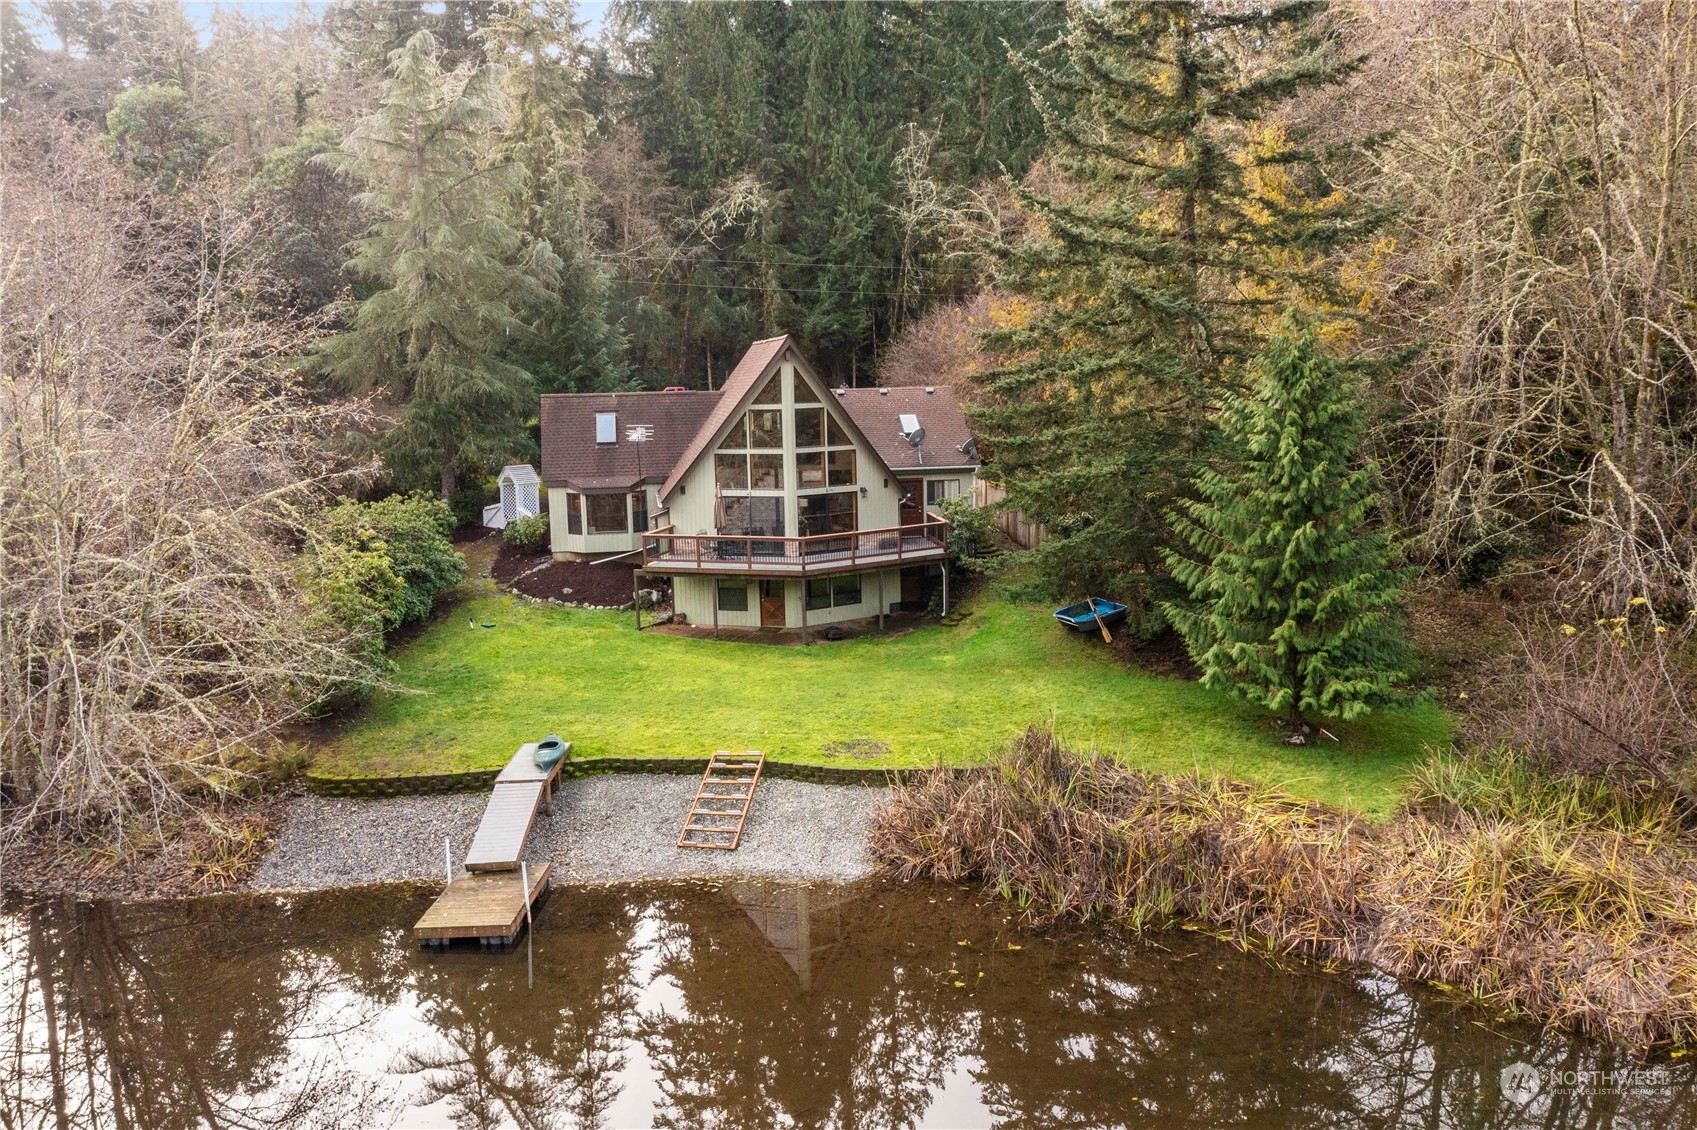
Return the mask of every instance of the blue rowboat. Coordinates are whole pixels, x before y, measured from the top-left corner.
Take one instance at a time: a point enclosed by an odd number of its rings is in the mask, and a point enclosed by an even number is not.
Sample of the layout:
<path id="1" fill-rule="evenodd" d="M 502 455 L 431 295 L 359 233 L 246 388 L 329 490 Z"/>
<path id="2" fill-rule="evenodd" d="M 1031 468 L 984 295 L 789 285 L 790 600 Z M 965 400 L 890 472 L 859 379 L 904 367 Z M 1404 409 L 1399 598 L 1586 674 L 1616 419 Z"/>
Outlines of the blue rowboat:
<path id="1" fill-rule="evenodd" d="M 1091 632 L 1098 630 L 1098 620 L 1102 626 L 1111 627 L 1124 622 L 1129 611 L 1126 605 L 1101 598 L 1091 597 L 1058 610 L 1052 614 L 1059 622 L 1076 631 Z"/>

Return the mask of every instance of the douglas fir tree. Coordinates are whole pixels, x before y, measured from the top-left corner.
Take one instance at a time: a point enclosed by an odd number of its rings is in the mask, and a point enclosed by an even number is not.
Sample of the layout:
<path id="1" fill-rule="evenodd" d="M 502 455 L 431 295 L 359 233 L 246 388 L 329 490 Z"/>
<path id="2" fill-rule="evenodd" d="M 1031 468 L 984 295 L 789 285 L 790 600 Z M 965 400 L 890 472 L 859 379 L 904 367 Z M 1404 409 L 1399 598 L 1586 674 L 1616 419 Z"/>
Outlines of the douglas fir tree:
<path id="1" fill-rule="evenodd" d="M 1223 469 L 1203 471 L 1194 483 L 1200 498 L 1183 504 L 1170 516 L 1178 537 L 1198 555 L 1196 560 L 1165 551 L 1172 573 L 1192 594 L 1191 604 L 1164 606 L 1202 672 L 1202 682 L 1284 714 L 1292 743 L 1301 744 L 1307 731 L 1306 711 L 1351 720 L 1387 698 L 1409 664 L 1409 649 L 1400 634 L 1398 598 L 1409 573 L 1394 566 L 1388 534 L 1374 524 L 1376 504 L 1368 470 L 1355 465 L 1363 418 L 1347 375 L 1319 349 L 1312 331 L 1289 324 L 1252 366 L 1250 391 L 1228 396 L 1221 417 L 1222 447 L 1232 454 Z"/>
<path id="2" fill-rule="evenodd" d="M 1048 527 L 1051 538 L 1031 554 L 1050 587 L 1065 592 L 1107 590 L 1153 611 L 1146 585 L 1158 574 L 1165 513 L 1205 452 L 1211 436 L 1211 401 L 1235 379 L 1284 305 L 1341 305 L 1327 257 L 1373 230 L 1384 219 L 1333 190 L 1317 155 L 1291 142 L 1270 116 L 1296 93 L 1342 79 L 1357 66 L 1323 30 L 1323 4 L 1104 3 L 1071 5 L 1065 36 L 1025 65 L 1047 128 L 1058 184 L 1044 193 L 1021 192 L 1037 221 L 1033 234 L 1004 249 L 998 286 L 1022 298 L 1031 313 L 990 334 L 987 344 L 1007 361 L 985 376 L 991 403 L 978 414 L 978 430 L 1015 507 Z"/>
<path id="3" fill-rule="evenodd" d="M 439 478 L 443 498 L 452 497 L 460 469 L 487 463 L 509 452 L 537 402 L 531 373 L 510 359 L 515 348 L 534 339 L 522 312 L 546 306 L 559 273 L 559 261 L 547 243 L 528 240 L 514 222 L 524 168 L 495 154 L 495 140 L 506 119 L 501 68 L 488 65 L 443 72 L 431 32 L 421 30 L 393 55 L 379 108 L 352 130 L 338 153 L 325 154 L 367 186 L 360 201 L 379 218 L 357 246 L 351 269 L 377 287 L 358 307 L 349 330 L 326 340 L 319 351 L 322 366 L 349 387 L 376 388 L 399 407 L 399 422 L 383 436 L 384 461 L 398 481 L 409 486 Z"/>

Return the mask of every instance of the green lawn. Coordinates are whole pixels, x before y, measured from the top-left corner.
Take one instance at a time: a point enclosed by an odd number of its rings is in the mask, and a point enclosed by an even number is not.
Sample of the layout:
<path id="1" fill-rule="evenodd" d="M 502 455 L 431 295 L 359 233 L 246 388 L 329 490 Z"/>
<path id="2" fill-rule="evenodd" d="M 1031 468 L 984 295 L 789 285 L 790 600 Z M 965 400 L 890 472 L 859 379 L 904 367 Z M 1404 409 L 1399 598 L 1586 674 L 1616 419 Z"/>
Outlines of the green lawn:
<path id="1" fill-rule="evenodd" d="M 573 756 L 702 756 L 716 749 L 760 749 L 781 760 L 837 765 L 917 765 L 979 759 L 1031 723 L 1052 720 L 1069 742 L 1097 745 L 1141 766 L 1164 771 L 1203 769 L 1279 785 L 1303 795 L 1383 816 L 1397 801 L 1401 772 L 1427 745 L 1447 742 L 1447 720 L 1435 705 L 1374 714 L 1360 724 L 1327 724 L 1342 740 L 1299 749 L 1281 745 L 1252 709 L 1195 685 L 1127 669 L 1106 655 L 1100 641 L 1069 634 L 1042 611 L 980 596 L 961 625 L 925 627 L 893 638 L 866 638 L 803 648 L 689 639 L 633 630 L 630 615 L 527 604 L 508 597 L 478 596 L 454 606 L 442 621 L 395 651 L 396 679 L 423 694 L 381 694 L 342 730 L 316 761 L 315 772 L 347 776 L 498 768 L 519 744 L 554 729 L 574 744 Z M 889 756 L 871 760 L 825 747 L 858 739 L 887 745 Z M 467 618 L 497 623 L 495 629 L 467 628 Z"/>

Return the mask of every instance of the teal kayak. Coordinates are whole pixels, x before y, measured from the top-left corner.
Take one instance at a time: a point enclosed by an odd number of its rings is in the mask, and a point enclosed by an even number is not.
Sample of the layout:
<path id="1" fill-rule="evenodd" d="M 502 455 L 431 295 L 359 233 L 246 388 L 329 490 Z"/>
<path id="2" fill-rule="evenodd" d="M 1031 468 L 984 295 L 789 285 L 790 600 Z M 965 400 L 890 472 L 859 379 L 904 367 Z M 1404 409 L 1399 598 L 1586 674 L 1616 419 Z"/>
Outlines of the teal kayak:
<path id="1" fill-rule="evenodd" d="M 565 751 L 565 744 L 557 734 L 551 733 L 537 745 L 533 755 L 533 761 L 539 769 L 550 769 L 561 760 Z"/>

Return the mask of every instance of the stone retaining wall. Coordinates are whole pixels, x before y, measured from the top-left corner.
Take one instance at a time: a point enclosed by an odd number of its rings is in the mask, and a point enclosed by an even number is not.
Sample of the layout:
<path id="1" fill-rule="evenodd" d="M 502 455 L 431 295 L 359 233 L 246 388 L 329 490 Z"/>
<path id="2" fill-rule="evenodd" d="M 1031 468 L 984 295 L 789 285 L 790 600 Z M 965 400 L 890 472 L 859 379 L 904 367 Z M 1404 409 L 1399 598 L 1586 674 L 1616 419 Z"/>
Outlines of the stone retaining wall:
<path id="1" fill-rule="evenodd" d="M 307 773 L 308 789 L 319 795 L 350 797 L 383 797 L 483 791 L 491 787 L 500 770 L 494 769 L 454 773 L 380 777 L 332 777 Z M 814 765 L 767 760 L 762 776 L 827 784 L 881 787 L 926 771 L 930 767 L 876 768 Z M 614 773 L 659 773 L 695 776 L 705 772 L 708 758 L 667 758 L 603 757 L 569 760 L 562 766 L 562 778 Z"/>

